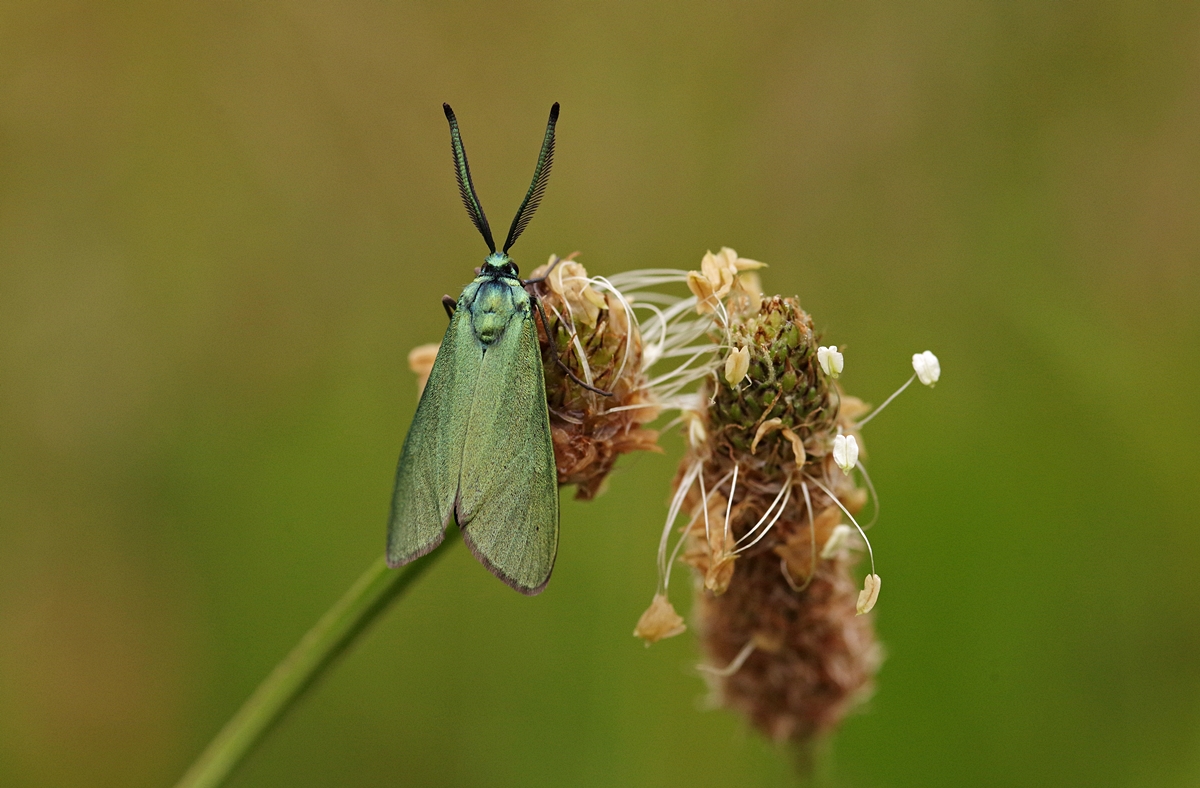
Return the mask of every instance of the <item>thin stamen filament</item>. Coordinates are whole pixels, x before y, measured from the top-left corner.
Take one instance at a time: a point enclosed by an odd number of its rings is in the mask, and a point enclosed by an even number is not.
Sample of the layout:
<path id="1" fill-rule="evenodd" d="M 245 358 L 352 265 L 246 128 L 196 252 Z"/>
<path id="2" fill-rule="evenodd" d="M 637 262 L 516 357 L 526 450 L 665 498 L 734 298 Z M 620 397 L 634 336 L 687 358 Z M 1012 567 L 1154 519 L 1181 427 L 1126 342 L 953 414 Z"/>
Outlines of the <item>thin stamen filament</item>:
<path id="1" fill-rule="evenodd" d="M 864 531 L 852 515 L 834 494 L 819 481 L 817 479 L 810 477 L 813 482 L 832 499 L 837 506 L 845 513 L 862 537 L 867 547 L 871 563 L 872 574 L 877 574 L 871 545 Z"/>
<path id="2" fill-rule="evenodd" d="M 716 668 L 706 665 L 698 665 L 697 669 L 717 677 L 728 677 L 733 675 L 740 669 L 755 650 L 756 647 L 753 639 L 747 643 L 729 664 L 724 668 Z"/>
<path id="3" fill-rule="evenodd" d="M 891 395 L 878 407 L 864 419 L 856 424 L 856 429 L 859 429 L 866 424 L 882 411 L 890 403 L 910 385 L 916 378 L 915 372 L 904 384 Z"/>
<path id="4" fill-rule="evenodd" d="M 855 465 L 861 473 L 867 485 L 870 496 L 874 504 L 874 509 L 871 521 L 864 526 L 864 530 L 869 529 L 878 521 L 881 506 L 881 502 L 877 494 L 872 481 L 864 465 L 860 461 Z"/>
<path id="5" fill-rule="evenodd" d="M 663 593 L 669 586 L 669 580 L 677 557 L 688 537 L 686 529 L 676 543 L 666 567 L 665 578 L 663 584 Z M 715 490 L 708 493 L 703 497 L 703 506 L 707 515 L 707 506 L 708 500 Z M 730 477 L 727 473 L 717 484 L 717 488 L 722 484 Z M 699 475 L 703 494 L 703 474 Z M 706 517 L 706 538 L 707 536 L 707 516 Z"/>
<path id="6" fill-rule="evenodd" d="M 791 476 L 789 475 L 786 485 L 786 494 L 778 512 L 762 532 L 751 542 L 735 551 L 739 553 L 749 549 L 759 542 L 762 538 L 766 536 L 782 515 L 790 499 L 791 489 Z"/>
<path id="7" fill-rule="evenodd" d="M 728 540 L 730 514 L 736 490 L 739 469 L 739 465 L 735 464 L 733 473 L 733 477 L 731 486 L 730 495 L 727 501 L 727 507 L 725 515 L 724 531 L 723 540 Z"/>
<path id="8" fill-rule="evenodd" d="M 702 462 L 696 461 L 692 465 L 682 479 L 680 485 L 673 498 L 660 541 L 658 553 L 659 575 L 663 584 L 660 591 L 665 593 L 666 589 L 665 583 L 669 575 L 669 565 L 667 561 L 667 550 L 671 530 L 681 507 L 686 494 L 702 469 Z"/>
<path id="9" fill-rule="evenodd" d="M 800 481 L 800 491 L 804 491 L 804 507 L 809 513 L 809 576 L 804 579 L 804 584 L 798 588 L 792 582 L 792 576 L 787 574 L 787 584 L 791 586 L 793 591 L 802 591 L 807 588 L 817 574 L 817 521 L 812 515 L 812 498 L 809 494 L 809 487 L 808 482 Z"/>
<path id="10" fill-rule="evenodd" d="M 757 523 L 736 541 L 740 543 L 751 537 L 766 520 L 787 491 L 787 486 L 785 482 L 785 485 L 781 487 L 779 491 L 768 508 L 759 519 Z"/>
<path id="11" fill-rule="evenodd" d="M 626 314 L 626 318 L 631 328 L 636 325 L 636 318 L 630 305 L 623 294 L 604 277 L 596 276 L 584 280 L 589 284 L 597 286 L 601 289 L 610 291 L 621 305 Z M 618 380 L 622 377 L 627 363 L 631 345 L 633 331 L 626 331 L 622 360 L 613 379 Z"/>

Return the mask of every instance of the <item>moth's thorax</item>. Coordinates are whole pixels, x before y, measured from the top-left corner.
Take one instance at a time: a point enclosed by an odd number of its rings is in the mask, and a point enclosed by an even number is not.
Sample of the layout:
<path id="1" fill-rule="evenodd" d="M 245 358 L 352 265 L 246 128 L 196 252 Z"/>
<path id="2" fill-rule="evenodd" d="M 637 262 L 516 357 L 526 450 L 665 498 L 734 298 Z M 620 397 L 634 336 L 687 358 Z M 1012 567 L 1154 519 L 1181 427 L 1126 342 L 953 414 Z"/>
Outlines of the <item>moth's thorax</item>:
<path id="1" fill-rule="evenodd" d="M 519 273 L 517 265 L 505 252 L 492 252 L 485 260 L 481 273 L 497 277 L 502 277 L 519 281 Z"/>
<path id="2" fill-rule="evenodd" d="M 519 280 L 490 270 L 485 266 L 483 272 L 465 288 L 459 302 L 459 308 L 468 310 L 475 335 L 483 344 L 490 344 L 501 336 L 512 319 L 526 317 L 530 311 L 530 299 Z"/>

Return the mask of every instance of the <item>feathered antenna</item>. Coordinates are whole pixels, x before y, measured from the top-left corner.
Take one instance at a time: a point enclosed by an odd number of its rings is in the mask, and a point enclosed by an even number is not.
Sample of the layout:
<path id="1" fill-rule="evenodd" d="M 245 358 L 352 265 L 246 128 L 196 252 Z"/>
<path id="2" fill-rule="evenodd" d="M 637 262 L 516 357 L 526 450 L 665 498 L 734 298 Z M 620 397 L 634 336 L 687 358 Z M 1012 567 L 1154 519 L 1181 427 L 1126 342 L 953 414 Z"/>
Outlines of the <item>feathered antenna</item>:
<path id="1" fill-rule="evenodd" d="M 488 222 L 474 189 L 466 156 L 456 118 L 449 104 L 444 102 L 443 108 L 450 127 L 453 154 L 455 163 L 455 173 L 463 203 L 474 225 L 483 237 L 490 251 L 494 253 L 496 249 Z M 557 116 L 557 104 L 553 115 Z M 539 161 L 539 171 L 541 166 Z"/>
<path id="2" fill-rule="evenodd" d="M 502 251 L 506 253 L 516 241 L 519 236 L 527 226 L 538 206 L 546 188 L 553 158 L 555 138 L 555 127 L 561 106 L 556 101 L 551 108 L 544 140 L 530 187 L 514 218 Z M 463 166 L 465 170 L 465 157 Z"/>

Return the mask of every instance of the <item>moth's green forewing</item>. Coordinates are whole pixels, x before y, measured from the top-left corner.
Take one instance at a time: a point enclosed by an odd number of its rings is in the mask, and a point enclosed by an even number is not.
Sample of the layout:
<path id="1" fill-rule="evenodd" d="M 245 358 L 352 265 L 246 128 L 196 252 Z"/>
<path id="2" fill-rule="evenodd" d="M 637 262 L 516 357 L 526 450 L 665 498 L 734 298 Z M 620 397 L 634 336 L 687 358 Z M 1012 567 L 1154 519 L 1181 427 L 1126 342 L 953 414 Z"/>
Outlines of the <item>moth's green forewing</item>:
<path id="1" fill-rule="evenodd" d="M 528 594 L 540 592 L 549 579 L 556 553 L 558 538 L 558 493 L 555 460 L 550 432 L 542 363 L 536 329 L 529 313 L 510 322 L 503 337 L 485 352 L 472 405 L 463 455 L 456 517 L 469 548 L 489 569 L 514 588 Z"/>
<path id="2" fill-rule="evenodd" d="M 478 378 L 479 362 L 473 363 L 469 346 L 463 354 L 456 353 L 456 347 L 472 339 L 468 312 L 459 310 L 452 319 L 444 337 L 405 440 L 397 468 L 388 534 L 387 559 L 390 566 L 400 566 L 428 553 L 441 543 L 457 495 L 469 402 Z"/>

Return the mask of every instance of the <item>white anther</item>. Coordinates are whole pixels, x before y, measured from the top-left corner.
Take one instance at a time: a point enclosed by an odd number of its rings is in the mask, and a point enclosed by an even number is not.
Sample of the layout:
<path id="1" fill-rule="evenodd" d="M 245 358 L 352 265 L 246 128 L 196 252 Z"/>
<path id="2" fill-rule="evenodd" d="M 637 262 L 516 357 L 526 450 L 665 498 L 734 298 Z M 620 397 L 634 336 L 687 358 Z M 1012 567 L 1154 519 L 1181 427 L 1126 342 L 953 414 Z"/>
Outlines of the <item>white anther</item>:
<path id="1" fill-rule="evenodd" d="M 851 527 L 843 523 L 836 526 L 822 549 L 820 555 L 821 559 L 829 559 L 839 551 L 847 542 L 853 531 Z"/>
<path id="2" fill-rule="evenodd" d="M 748 348 L 733 348 L 727 356 L 724 368 L 725 378 L 731 386 L 737 386 L 746 376 L 748 371 L 750 358 Z"/>
<path id="3" fill-rule="evenodd" d="M 855 436 L 839 435 L 834 438 L 833 454 L 835 462 L 847 476 L 858 462 L 859 448 Z"/>
<path id="4" fill-rule="evenodd" d="M 940 366 L 938 358 L 929 350 L 912 356 L 912 364 L 918 378 L 922 384 L 932 387 L 938 380 L 940 376 Z"/>
<path id="5" fill-rule="evenodd" d="M 819 363 L 825 374 L 833 378 L 837 378 L 843 370 L 844 364 L 843 354 L 838 351 L 836 346 L 831 345 L 826 347 L 819 347 L 817 354 Z"/>
<path id="6" fill-rule="evenodd" d="M 876 574 L 872 573 L 867 575 L 864 580 L 864 587 L 858 596 L 856 608 L 857 615 L 862 615 L 868 612 L 874 607 L 878 597 L 881 583 L 881 578 Z"/>

